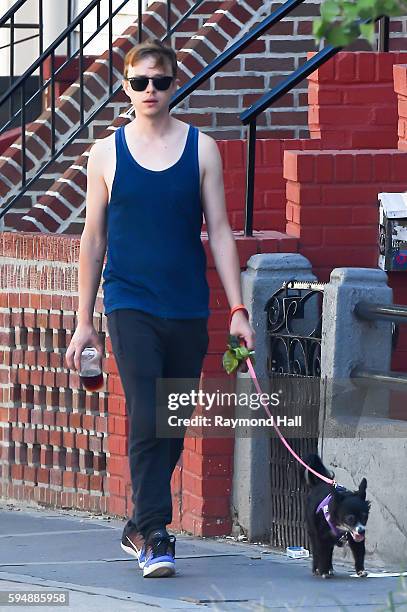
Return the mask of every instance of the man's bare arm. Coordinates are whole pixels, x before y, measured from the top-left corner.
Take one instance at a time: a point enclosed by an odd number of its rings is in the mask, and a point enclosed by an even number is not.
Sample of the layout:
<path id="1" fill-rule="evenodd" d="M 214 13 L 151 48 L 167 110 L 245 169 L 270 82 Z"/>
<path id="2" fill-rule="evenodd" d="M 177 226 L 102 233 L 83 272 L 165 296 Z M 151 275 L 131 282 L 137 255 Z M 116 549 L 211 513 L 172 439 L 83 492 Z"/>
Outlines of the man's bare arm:
<path id="1" fill-rule="evenodd" d="M 227 216 L 225 202 L 221 156 L 215 141 L 207 136 L 199 134 L 203 141 L 201 149 L 202 153 L 200 158 L 202 162 L 201 167 L 203 172 L 202 189 L 202 201 L 208 233 L 209 243 L 221 281 L 231 307 L 240 303 L 242 299 L 240 280 L 240 268 L 237 250 L 233 234 Z"/>
<path id="2" fill-rule="evenodd" d="M 79 262 L 79 296 L 78 323 L 93 324 L 93 313 L 97 292 L 100 282 L 106 248 L 106 223 L 105 219 L 108 194 L 105 182 L 102 173 L 101 158 L 102 148 L 100 142 L 90 150 L 87 168 L 86 218 L 83 232 L 81 236 Z"/>
<path id="3" fill-rule="evenodd" d="M 103 346 L 101 340 L 93 326 L 93 313 L 97 293 L 100 282 L 107 242 L 106 229 L 106 209 L 108 198 L 108 193 L 102 172 L 103 165 L 102 161 L 103 145 L 100 141 L 92 147 L 88 160 L 87 171 L 86 220 L 80 243 L 78 282 L 79 298 L 78 315 L 78 324 L 66 354 L 67 367 L 79 370 L 80 366 L 80 354 L 85 346 L 94 346 L 103 354 Z"/>
<path id="4" fill-rule="evenodd" d="M 237 248 L 227 215 L 225 201 L 223 178 L 222 161 L 216 142 L 206 135 L 200 133 L 200 160 L 203 173 L 202 188 L 202 201 L 208 232 L 209 243 L 216 267 L 226 294 L 230 307 L 242 303 L 242 297 L 240 275 L 240 266 Z M 253 348 L 254 340 L 254 333 L 242 311 L 237 311 L 233 318 L 230 333 L 244 337 L 249 348 Z"/>

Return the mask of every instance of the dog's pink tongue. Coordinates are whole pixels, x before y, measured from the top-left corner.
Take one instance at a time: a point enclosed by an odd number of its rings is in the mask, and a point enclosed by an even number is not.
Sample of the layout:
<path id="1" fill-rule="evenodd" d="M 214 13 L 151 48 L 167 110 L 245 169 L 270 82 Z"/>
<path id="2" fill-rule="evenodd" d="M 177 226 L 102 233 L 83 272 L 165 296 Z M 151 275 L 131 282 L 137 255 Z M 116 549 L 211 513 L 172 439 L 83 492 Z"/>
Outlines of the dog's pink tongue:
<path id="1" fill-rule="evenodd" d="M 353 537 L 354 541 L 359 542 L 364 540 L 364 534 L 360 534 L 355 532 L 352 532 L 352 539 Z"/>

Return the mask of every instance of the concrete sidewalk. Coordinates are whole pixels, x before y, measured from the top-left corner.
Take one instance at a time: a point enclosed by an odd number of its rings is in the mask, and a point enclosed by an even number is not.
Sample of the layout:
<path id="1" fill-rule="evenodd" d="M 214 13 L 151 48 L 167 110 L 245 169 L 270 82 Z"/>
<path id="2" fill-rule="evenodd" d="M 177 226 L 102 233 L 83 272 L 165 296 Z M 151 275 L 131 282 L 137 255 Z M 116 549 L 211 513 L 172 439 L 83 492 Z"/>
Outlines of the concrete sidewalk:
<path id="1" fill-rule="evenodd" d="M 310 560 L 291 560 L 263 545 L 239 543 L 227 538 L 201 539 L 186 535 L 177 535 L 177 575 L 166 579 L 144 579 L 135 560 L 127 556 L 120 548 L 120 540 L 124 522 L 78 511 L 52 510 L 0 500 L 0 596 L 5 590 L 69 591 L 69 606 L 40 606 L 42 610 L 70 609 L 83 611 L 111 609 L 115 612 L 127 611 L 178 610 L 191 612 L 204 609 L 221 611 L 250 610 L 293 610 L 330 612 L 334 610 L 373 611 L 385 609 L 389 591 L 397 591 L 400 585 L 399 578 L 361 579 L 350 578 L 352 567 L 336 563 L 337 574 L 335 578 L 325 581 L 311 576 Z M 22 606 L 0 604 L 0 610 L 21 610 Z M 407 611 L 407 599 L 403 608 Z"/>

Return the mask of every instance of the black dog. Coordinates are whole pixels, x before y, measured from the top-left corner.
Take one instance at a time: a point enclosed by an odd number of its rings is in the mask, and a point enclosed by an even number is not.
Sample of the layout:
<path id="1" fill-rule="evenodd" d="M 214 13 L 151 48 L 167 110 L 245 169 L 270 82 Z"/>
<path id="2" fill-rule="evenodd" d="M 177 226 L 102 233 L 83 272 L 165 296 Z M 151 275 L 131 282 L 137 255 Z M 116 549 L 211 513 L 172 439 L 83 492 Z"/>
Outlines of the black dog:
<path id="1" fill-rule="evenodd" d="M 348 542 L 354 557 L 355 569 L 358 576 L 363 577 L 367 575 L 364 568 L 365 546 L 365 532 L 371 503 L 366 500 L 367 479 L 363 478 L 357 491 L 350 491 L 342 487 L 330 485 L 321 480 L 307 469 L 302 468 L 302 474 L 310 489 L 306 504 L 306 517 L 308 532 L 311 540 L 313 559 L 313 574 L 327 578 L 333 575 L 332 558 L 334 546 L 342 546 Z M 333 474 L 326 469 L 318 455 L 312 454 L 304 462 L 317 472 L 329 478 L 333 478 Z"/>

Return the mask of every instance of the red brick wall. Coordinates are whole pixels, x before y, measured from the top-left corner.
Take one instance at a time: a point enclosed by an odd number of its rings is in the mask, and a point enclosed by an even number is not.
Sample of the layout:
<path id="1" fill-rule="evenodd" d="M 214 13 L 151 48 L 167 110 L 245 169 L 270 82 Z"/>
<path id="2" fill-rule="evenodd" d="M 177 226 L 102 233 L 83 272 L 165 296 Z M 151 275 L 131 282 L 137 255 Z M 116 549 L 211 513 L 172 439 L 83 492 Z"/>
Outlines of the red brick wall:
<path id="1" fill-rule="evenodd" d="M 323 148 L 342 149 L 397 148 L 397 101 L 393 80 L 393 65 L 407 61 L 407 53 L 351 53 L 341 52 L 312 74 L 309 78 L 308 98 L 309 102 L 309 114 L 308 119 L 311 138 L 321 139 Z"/>
<path id="2" fill-rule="evenodd" d="M 381 192 L 399 192 L 407 190 L 407 152 L 394 150 L 358 151 L 309 151 L 305 152 L 289 151 L 285 152 L 284 175 L 287 180 L 287 233 L 299 239 L 299 252 L 311 261 L 314 272 L 321 281 L 327 282 L 332 269 L 338 267 L 377 267 L 378 257 L 378 213 L 377 194 Z M 388 283 L 393 289 L 393 303 L 407 305 L 407 284 L 404 272 L 390 272 L 388 276 Z M 402 324 L 397 349 L 393 354 L 392 366 L 394 370 L 405 371 L 407 362 L 407 326 Z"/>
<path id="3" fill-rule="evenodd" d="M 383 191 L 403 191 L 407 189 L 407 153 L 395 150 L 359 151 L 289 151 L 285 153 L 284 176 L 287 180 L 287 217 L 286 232 L 299 238 L 299 251 L 312 262 L 314 271 L 322 281 L 328 281 L 331 270 L 336 267 L 348 266 L 365 267 L 377 267 L 378 257 L 378 213 L 377 194 Z"/>
<path id="4" fill-rule="evenodd" d="M 283 176 L 283 155 L 285 150 L 294 149 L 304 150 L 318 148 L 320 144 L 316 141 L 294 139 L 262 139 L 257 141 L 253 227 L 259 230 L 275 230 L 284 232 L 286 223 L 286 185 Z M 239 231 L 244 230 L 245 212 L 246 167 L 247 145 L 246 140 L 237 140 L 233 141 L 218 141 L 223 163 L 225 194 L 230 223 L 234 230 Z"/>
<path id="5" fill-rule="evenodd" d="M 1 449 L 0 478 L 0 496 L 35 501 L 46 504 L 98 511 L 123 516 L 131 512 L 131 494 L 127 452 L 127 422 L 124 395 L 108 335 L 101 294 L 95 300 L 94 327 L 104 340 L 106 352 L 104 360 L 105 388 L 100 394 L 84 392 L 77 373 L 67 369 L 64 356 L 76 326 L 77 296 L 77 266 L 79 251 L 79 237 L 10 233 L 1 233 L 0 238 L 0 443 Z M 185 465 L 177 467 L 173 478 L 174 528 L 182 528 L 198 535 L 213 535 L 229 533 L 231 525 L 229 502 L 232 472 L 233 440 L 191 439 L 186 440 Z M 210 345 L 204 364 L 204 375 L 209 376 L 221 372 L 221 357 L 226 345 L 228 304 L 217 274 L 207 240 L 203 238 L 208 259 L 208 279 L 211 289 Z M 258 252 L 296 251 L 297 240 L 272 231 L 258 232 L 254 238 L 237 237 L 238 250 L 242 270 L 251 255 Z"/>
<path id="6" fill-rule="evenodd" d="M 309 258 L 318 277 L 327 282 L 332 268 L 343 266 L 377 267 L 378 257 L 378 192 L 398 192 L 407 190 L 407 148 L 404 144 L 407 91 L 406 66 L 395 66 L 396 61 L 406 62 L 407 54 L 358 54 L 341 53 L 310 77 L 310 128 L 318 146 L 329 150 L 301 151 L 286 151 L 284 163 L 284 175 L 287 180 L 286 232 L 299 238 L 299 251 Z M 403 272 L 388 273 L 395 303 L 407 304 L 407 285 Z M 407 360 L 407 326 L 400 326 L 400 338 L 392 362 L 393 369 L 405 371 Z M 397 147 L 397 123 L 399 131 L 399 151 Z M 391 82 L 394 67 L 394 84 Z"/>

